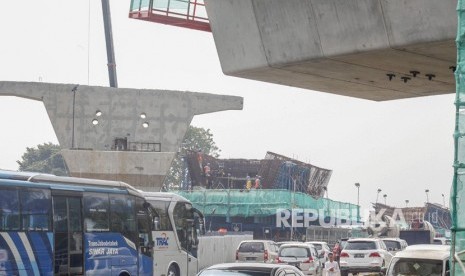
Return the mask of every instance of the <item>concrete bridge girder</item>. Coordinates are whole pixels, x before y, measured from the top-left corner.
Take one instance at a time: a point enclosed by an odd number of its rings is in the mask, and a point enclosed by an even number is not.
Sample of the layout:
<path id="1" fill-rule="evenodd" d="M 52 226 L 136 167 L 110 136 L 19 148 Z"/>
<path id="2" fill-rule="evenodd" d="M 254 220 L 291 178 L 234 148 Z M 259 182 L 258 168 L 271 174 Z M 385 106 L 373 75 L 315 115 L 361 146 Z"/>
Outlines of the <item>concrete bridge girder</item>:
<path id="1" fill-rule="evenodd" d="M 206 0 L 208 14 L 223 71 L 228 75 L 264 81 L 378 101 L 450 93 L 456 89 L 453 72 L 449 67 L 454 66 L 456 57 L 455 40 L 457 21 L 456 10 L 456 0 L 413 0 L 409 1 L 397 0 L 248 0 L 241 1 L 226 0 Z M 397 75 L 393 80 L 389 80 L 387 73 Z M 421 72 L 414 76 L 411 71 Z M 427 75 L 434 75 L 431 80 Z M 405 83 L 403 77 L 409 78 Z"/>
<path id="2" fill-rule="evenodd" d="M 243 99 L 239 97 L 176 91 L 117 88 L 64 84 L 2 81 L 0 85 L 0 96 L 15 96 L 43 102 L 63 151 L 63 155 L 72 175 L 77 176 L 116 180 L 124 180 L 133 185 L 147 187 L 151 190 L 158 190 L 182 141 L 193 116 L 208 113 L 225 110 L 240 110 L 243 106 Z M 126 147 L 120 148 L 114 143 L 117 137 L 127 142 Z"/>

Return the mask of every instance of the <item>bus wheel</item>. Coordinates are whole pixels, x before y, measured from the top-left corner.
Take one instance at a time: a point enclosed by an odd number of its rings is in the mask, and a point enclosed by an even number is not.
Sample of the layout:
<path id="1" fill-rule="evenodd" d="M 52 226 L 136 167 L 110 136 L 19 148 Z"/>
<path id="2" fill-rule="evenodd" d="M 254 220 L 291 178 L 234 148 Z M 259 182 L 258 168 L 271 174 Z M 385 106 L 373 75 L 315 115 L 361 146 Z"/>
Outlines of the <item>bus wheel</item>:
<path id="1" fill-rule="evenodd" d="M 179 276 L 177 268 L 175 265 L 171 265 L 168 270 L 167 276 Z"/>

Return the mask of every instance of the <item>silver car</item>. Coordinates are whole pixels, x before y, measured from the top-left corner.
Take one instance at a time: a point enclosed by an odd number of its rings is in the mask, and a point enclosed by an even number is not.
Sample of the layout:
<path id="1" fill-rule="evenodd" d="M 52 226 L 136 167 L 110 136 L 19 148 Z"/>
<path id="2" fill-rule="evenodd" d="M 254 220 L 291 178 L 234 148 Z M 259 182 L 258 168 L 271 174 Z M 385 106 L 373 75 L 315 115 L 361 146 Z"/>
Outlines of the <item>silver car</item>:
<path id="1" fill-rule="evenodd" d="M 328 254 L 331 253 L 332 253 L 332 251 L 326 242 L 312 241 L 308 242 L 306 242 L 306 244 L 310 244 L 314 246 L 316 249 L 317 250 L 319 259 L 322 265 L 324 265 L 325 262 L 328 261 Z"/>
<path id="2" fill-rule="evenodd" d="M 319 275 L 322 269 L 322 266 L 319 260 L 317 251 L 314 246 L 310 244 L 300 243 L 295 243 L 293 244 L 286 244 L 282 245 L 279 249 L 278 256 L 276 260 L 277 263 L 280 263 L 292 265 L 298 268 L 306 275 Z"/>
<path id="3" fill-rule="evenodd" d="M 238 247 L 236 251 L 236 262 L 255 262 L 274 263 L 278 253 L 278 247 L 273 241 L 267 240 L 247 240 L 241 242 Z"/>

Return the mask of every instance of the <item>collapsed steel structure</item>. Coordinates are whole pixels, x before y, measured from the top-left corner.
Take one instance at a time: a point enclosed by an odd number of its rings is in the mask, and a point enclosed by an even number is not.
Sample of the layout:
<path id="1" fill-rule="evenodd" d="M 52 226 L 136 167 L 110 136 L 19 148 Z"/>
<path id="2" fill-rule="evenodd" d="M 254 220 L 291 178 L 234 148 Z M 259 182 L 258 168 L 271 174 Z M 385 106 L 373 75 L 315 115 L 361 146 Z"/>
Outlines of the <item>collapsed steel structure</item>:
<path id="1" fill-rule="evenodd" d="M 247 189 L 252 187 L 262 189 L 283 189 L 292 191 L 305 193 L 317 198 L 324 196 L 332 171 L 327 169 L 322 168 L 271 152 L 267 152 L 264 159 L 218 159 L 208 155 L 204 154 L 200 151 L 188 151 L 185 157 L 183 158 L 188 177 L 186 177 L 181 185 L 182 189 L 193 189 L 197 187 L 203 187 L 209 189 Z M 251 187 L 247 187 L 248 180 L 252 183 Z"/>

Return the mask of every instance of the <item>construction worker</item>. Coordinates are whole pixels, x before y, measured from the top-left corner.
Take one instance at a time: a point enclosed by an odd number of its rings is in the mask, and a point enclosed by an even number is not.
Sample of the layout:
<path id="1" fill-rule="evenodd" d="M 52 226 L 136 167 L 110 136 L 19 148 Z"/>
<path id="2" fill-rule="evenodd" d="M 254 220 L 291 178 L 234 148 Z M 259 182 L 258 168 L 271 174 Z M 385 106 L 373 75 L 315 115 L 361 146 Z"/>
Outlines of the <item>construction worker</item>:
<path id="1" fill-rule="evenodd" d="M 206 178 L 207 189 L 210 189 L 211 187 L 211 172 L 210 163 L 206 163 L 208 164 L 204 167 L 204 174 Z"/>
<path id="2" fill-rule="evenodd" d="M 261 185 L 260 187 L 261 183 L 260 176 L 256 175 L 254 189 L 260 189 Z"/>
<path id="3" fill-rule="evenodd" d="M 251 190 L 252 186 L 252 182 L 250 176 L 247 175 L 246 180 L 246 190 L 249 191 Z"/>

